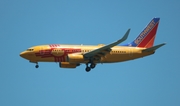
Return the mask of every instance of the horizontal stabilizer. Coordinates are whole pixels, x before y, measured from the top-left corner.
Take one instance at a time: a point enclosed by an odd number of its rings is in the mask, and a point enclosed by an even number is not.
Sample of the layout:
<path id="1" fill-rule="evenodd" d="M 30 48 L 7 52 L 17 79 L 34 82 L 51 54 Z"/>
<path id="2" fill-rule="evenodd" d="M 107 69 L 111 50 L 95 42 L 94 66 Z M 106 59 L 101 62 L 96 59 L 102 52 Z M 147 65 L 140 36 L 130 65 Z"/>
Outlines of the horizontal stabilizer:
<path id="1" fill-rule="evenodd" d="M 163 43 L 158 45 L 142 50 L 144 51 L 142 52 L 149 52 L 154 51 L 162 46 L 166 44 L 167 43 Z"/>

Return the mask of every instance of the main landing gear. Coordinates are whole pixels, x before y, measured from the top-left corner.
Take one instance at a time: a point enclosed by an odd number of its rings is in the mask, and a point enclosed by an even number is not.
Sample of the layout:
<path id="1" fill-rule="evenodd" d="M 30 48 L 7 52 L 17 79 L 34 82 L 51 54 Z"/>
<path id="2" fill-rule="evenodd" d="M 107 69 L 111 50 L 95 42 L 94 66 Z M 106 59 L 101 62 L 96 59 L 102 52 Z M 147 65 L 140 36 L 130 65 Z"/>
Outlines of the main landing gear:
<path id="1" fill-rule="evenodd" d="M 96 64 L 92 63 L 91 63 L 89 67 L 87 62 L 86 64 L 86 69 L 85 67 L 86 72 L 89 72 L 91 69 L 95 68 Z"/>

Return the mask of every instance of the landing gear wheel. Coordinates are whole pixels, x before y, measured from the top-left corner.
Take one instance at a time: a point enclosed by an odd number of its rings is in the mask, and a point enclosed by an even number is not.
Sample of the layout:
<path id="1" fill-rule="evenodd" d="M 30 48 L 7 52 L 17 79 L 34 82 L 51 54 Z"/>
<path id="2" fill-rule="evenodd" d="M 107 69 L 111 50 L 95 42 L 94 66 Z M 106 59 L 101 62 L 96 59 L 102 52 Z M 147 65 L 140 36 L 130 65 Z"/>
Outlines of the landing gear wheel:
<path id="1" fill-rule="evenodd" d="M 40 65 L 36 65 L 35 68 L 38 68 L 39 66 Z"/>
<path id="2" fill-rule="evenodd" d="M 92 63 L 90 66 L 92 69 L 95 68 L 96 64 Z"/>
<path id="3" fill-rule="evenodd" d="M 92 69 L 90 67 L 86 67 L 85 71 L 86 69 L 86 72 L 88 72 Z"/>

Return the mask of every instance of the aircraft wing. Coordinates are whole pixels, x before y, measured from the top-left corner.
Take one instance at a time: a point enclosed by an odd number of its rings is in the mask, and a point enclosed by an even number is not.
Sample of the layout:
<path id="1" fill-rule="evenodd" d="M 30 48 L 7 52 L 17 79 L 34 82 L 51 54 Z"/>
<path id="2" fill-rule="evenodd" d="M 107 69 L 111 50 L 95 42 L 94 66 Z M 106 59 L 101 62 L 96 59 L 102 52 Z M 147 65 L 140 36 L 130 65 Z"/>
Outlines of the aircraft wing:
<path id="1" fill-rule="evenodd" d="M 99 54 L 101 55 L 105 55 L 106 54 L 102 52 L 110 52 L 112 47 L 113 47 L 117 45 L 126 40 L 129 34 L 130 30 L 131 29 L 128 29 L 124 36 L 120 39 L 112 43 L 99 48 L 84 54 L 85 59 L 86 58 L 90 58 Z"/>

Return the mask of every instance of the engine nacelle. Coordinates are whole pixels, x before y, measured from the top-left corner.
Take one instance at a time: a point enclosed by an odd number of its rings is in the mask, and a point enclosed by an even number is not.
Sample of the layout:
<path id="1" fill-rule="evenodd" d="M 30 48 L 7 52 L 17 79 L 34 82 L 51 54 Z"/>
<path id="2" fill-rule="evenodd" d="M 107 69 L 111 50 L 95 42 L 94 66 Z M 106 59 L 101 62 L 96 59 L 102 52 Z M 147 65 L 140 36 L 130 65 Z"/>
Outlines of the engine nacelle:
<path id="1" fill-rule="evenodd" d="M 77 64 L 75 64 L 67 62 L 60 62 L 59 65 L 61 68 L 76 68 L 77 66 Z"/>
<path id="2" fill-rule="evenodd" d="M 68 54 L 67 59 L 68 62 L 73 63 L 80 63 L 84 62 L 84 58 L 83 55 L 77 54 Z"/>

